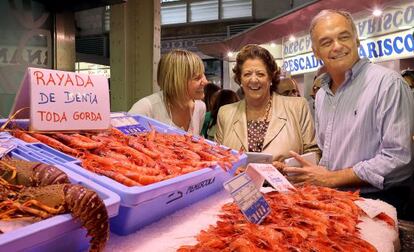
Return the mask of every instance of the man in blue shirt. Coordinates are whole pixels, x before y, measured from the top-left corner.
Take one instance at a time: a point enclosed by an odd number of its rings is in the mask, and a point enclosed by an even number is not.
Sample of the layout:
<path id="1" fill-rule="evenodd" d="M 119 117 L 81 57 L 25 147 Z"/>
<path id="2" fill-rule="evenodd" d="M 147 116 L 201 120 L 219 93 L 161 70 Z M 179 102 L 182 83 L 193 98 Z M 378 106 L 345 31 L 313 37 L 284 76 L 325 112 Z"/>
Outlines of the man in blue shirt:
<path id="1" fill-rule="evenodd" d="M 399 210 L 403 208 L 408 199 L 409 193 L 409 180 L 414 168 L 413 158 L 414 154 L 414 143 L 412 139 L 414 132 L 414 100 L 412 94 L 399 73 L 371 63 L 366 59 L 360 59 L 358 52 L 359 41 L 355 25 L 349 13 L 335 10 L 323 10 L 311 22 L 310 30 L 313 51 L 316 57 L 323 61 L 327 71 L 322 77 L 321 88 L 317 94 L 315 106 L 316 110 L 315 121 L 318 144 L 323 153 L 318 166 L 312 165 L 302 159 L 296 153 L 291 154 L 304 164 L 303 168 L 288 167 L 283 170 L 289 175 L 287 179 L 296 184 L 310 183 L 323 186 L 347 189 L 351 190 L 360 189 L 362 197 L 379 198 L 392 204 Z"/>

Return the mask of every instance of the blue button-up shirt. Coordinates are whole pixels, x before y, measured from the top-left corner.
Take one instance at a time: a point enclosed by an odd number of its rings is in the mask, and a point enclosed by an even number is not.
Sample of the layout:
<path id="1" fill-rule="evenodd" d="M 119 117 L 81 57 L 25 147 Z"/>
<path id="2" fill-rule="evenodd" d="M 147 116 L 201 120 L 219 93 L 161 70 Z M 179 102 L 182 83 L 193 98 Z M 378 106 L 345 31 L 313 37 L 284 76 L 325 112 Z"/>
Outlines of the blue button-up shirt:
<path id="1" fill-rule="evenodd" d="M 344 82 L 337 90 L 335 94 L 331 91 L 329 84 L 332 80 L 327 73 L 323 77 L 321 88 L 316 97 L 316 109 L 315 121 L 318 144 L 323 153 L 319 164 L 325 166 L 331 170 L 338 170 L 351 167 L 357 176 L 361 179 L 368 182 L 372 187 L 361 188 L 362 192 L 376 191 L 388 188 L 408 179 L 414 169 L 414 143 L 412 139 L 414 132 L 414 99 L 407 85 L 403 83 L 402 77 L 396 72 L 378 65 L 373 64 L 365 59 L 360 59 L 346 74 Z"/>

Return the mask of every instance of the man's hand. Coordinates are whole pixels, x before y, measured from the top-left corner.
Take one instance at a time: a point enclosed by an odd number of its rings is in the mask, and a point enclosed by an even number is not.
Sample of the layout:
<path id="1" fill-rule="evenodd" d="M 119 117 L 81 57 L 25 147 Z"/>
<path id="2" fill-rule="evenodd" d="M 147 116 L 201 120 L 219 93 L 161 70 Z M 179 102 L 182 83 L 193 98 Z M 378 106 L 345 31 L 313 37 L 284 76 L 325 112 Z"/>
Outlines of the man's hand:
<path id="1" fill-rule="evenodd" d="M 320 166 L 306 166 L 301 168 L 293 167 L 288 167 L 284 168 L 283 172 L 287 174 L 287 178 L 290 182 L 296 186 L 299 186 L 305 184 L 311 184 L 320 186 L 331 187 L 335 187 L 334 178 L 334 173 L 326 169 L 326 167 Z"/>
<path id="2" fill-rule="evenodd" d="M 330 171 L 325 167 L 312 164 L 304 159 L 298 154 L 296 152 L 290 151 L 290 154 L 303 166 L 302 168 L 294 167 L 286 167 L 283 169 L 283 173 L 287 174 L 286 178 L 296 186 L 304 184 L 310 184 L 328 187 L 357 186 L 367 185 L 368 183 L 360 179 L 355 173 L 351 167 L 349 167 L 334 171 Z"/>
<path id="3" fill-rule="evenodd" d="M 287 175 L 287 179 L 296 186 L 299 186 L 305 184 L 310 184 L 328 187 L 336 187 L 335 182 L 335 173 L 330 171 L 325 167 L 315 165 L 302 158 L 300 155 L 295 152 L 291 151 L 290 154 L 304 167 L 298 168 L 300 167 L 287 167 L 283 168 L 283 173 Z"/>

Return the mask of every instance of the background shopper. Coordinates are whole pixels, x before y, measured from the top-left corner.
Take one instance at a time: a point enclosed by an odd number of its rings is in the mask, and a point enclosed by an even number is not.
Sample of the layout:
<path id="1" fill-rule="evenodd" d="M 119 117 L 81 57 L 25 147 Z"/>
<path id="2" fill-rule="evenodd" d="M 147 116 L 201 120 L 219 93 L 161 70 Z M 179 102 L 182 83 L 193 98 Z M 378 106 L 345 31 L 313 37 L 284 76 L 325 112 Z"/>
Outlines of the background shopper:
<path id="1" fill-rule="evenodd" d="M 205 96 L 204 97 L 204 101 L 206 105 L 207 110 L 205 116 L 202 129 L 201 131 L 201 135 L 207 138 L 207 135 L 208 127 L 212 120 L 211 114 L 211 110 L 213 109 L 215 98 L 217 95 L 218 91 L 222 90 L 221 89 L 220 87 L 212 83 L 208 83 L 204 88 L 204 92 Z"/>
<path id="2" fill-rule="evenodd" d="M 321 86 L 322 78 L 321 79 L 322 74 L 326 73 L 326 69 L 325 66 L 323 66 L 318 69 L 314 78 L 313 83 L 312 89 L 310 95 L 310 99 L 308 100 L 313 120 L 315 117 L 315 104 L 316 94 L 319 90 Z"/>
<path id="3" fill-rule="evenodd" d="M 407 84 L 408 84 L 414 94 L 414 70 L 412 69 L 407 69 L 403 71 L 402 72 L 401 74 L 402 76 L 405 80 Z"/>
<path id="4" fill-rule="evenodd" d="M 234 91 L 226 89 L 224 89 L 217 92 L 216 92 L 214 100 L 214 104 L 212 108 L 211 115 L 211 119 L 207 127 L 206 133 L 203 137 L 213 140 L 216 132 L 216 127 L 218 112 L 221 107 L 227 104 L 229 104 L 237 102 L 240 100 L 236 93 Z"/>
<path id="5" fill-rule="evenodd" d="M 214 97 L 213 99 L 214 94 L 220 90 L 222 89 L 218 86 L 212 83 L 208 83 L 204 88 L 204 98 L 203 100 L 206 105 L 206 112 L 210 112 L 212 110 L 214 102 Z"/>
<path id="6" fill-rule="evenodd" d="M 298 87 L 298 86 L 295 80 L 291 78 L 282 78 L 277 86 L 276 91 L 279 94 L 283 96 L 287 96 L 300 97 L 300 93 Z"/>

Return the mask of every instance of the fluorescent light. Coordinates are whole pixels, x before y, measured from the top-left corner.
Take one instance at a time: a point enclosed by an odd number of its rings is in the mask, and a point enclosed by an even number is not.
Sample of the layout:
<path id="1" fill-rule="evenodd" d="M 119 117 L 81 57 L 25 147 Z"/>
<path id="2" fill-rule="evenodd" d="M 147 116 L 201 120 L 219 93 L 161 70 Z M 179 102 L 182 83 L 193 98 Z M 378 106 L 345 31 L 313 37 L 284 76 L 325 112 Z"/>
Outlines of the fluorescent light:
<path id="1" fill-rule="evenodd" d="M 276 44 L 272 42 L 270 45 L 270 47 L 276 47 Z"/>
<path id="2" fill-rule="evenodd" d="M 228 58 L 229 57 L 233 57 L 233 51 L 232 53 L 231 51 L 227 53 Z"/>
<path id="3" fill-rule="evenodd" d="M 378 17 L 382 15 L 382 10 L 378 9 L 374 9 L 373 13 L 372 11 L 373 16 L 374 16 Z"/>

